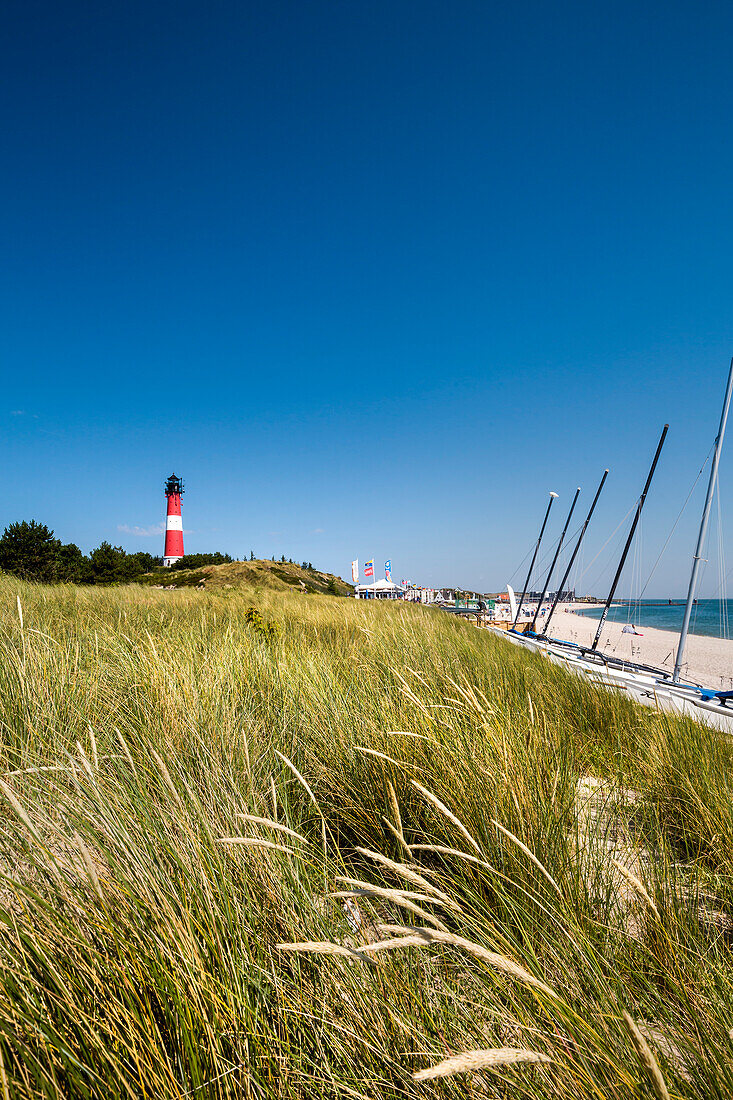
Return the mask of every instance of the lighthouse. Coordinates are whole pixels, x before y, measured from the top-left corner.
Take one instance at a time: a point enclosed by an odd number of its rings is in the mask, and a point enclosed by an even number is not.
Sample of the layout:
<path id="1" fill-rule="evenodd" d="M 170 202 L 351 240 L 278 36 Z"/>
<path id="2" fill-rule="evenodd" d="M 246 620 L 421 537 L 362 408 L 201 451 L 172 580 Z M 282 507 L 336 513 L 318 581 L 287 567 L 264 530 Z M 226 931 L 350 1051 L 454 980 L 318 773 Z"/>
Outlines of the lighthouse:
<path id="1" fill-rule="evenodd" d="M 166 481 L 164 490 L 167 500 L 167 507 L 166 526 L 163 565 L 168 568 L 184 556 L 182 521 L 181 510 L 181 497 L 184 491 L 183 482 L 173 473 Z"/>

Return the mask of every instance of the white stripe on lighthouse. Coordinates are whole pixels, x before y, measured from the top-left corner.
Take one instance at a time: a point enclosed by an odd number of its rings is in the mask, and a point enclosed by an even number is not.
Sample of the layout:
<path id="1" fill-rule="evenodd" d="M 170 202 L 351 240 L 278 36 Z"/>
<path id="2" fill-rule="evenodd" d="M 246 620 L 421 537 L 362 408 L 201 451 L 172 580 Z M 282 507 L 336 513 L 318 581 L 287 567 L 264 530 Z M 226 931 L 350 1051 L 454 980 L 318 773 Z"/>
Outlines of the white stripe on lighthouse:
<path id="1" fill-rule="evenodd" d="M 181 515 L 167 515 L 166 528 L 167 531 L 182 531 L 182 519 Z"/>

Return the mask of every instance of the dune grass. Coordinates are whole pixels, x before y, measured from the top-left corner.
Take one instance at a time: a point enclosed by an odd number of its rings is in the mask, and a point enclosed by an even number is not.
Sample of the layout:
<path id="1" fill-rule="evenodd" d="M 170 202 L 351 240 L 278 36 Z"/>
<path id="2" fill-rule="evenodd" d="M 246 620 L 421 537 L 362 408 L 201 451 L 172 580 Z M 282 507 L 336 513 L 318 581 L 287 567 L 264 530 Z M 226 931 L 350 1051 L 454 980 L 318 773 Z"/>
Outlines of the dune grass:
<path id="1" fill-rule="evenodd" d="M 727 1097 L 733 1094 L 733 813 L 730 741 L 705 727 L 634 705 L 436 610 L 274 592 L 44 588 L 0 578 L 0 1097 L 386 1098 L 431 1096 L 556 1098 Z"/>

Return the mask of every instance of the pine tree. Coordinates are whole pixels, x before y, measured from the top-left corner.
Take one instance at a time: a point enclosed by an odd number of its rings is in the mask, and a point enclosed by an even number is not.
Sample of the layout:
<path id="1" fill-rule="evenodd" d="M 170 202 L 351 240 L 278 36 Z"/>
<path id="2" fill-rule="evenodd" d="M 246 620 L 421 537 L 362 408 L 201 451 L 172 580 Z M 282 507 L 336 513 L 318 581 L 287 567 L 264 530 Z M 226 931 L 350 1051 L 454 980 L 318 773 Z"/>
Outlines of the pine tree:
<path id="1" fill-rule="evenodd" d="M 46 582 L 55 581 L 61 543 L 54 536 L 54 532 L 45 525 L 32 520 L 14 523 L 6 527 L 0 542 L 0 568 L 24 579 Z"/>

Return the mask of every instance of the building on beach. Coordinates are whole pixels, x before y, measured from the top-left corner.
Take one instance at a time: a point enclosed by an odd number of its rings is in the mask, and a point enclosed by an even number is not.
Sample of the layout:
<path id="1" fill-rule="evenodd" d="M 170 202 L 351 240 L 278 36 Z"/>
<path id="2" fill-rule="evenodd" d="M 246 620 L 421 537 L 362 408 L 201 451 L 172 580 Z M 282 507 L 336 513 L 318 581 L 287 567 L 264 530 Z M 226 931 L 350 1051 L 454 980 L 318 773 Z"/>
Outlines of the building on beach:
<path id="1" fill-rule="evenodd" d="M 395 582 L 384 579 L 380 579 L 368 584 L 356 584 L 354 594 L 356 599 L 403 599 L 405 595 L 405 588 Z"/>

